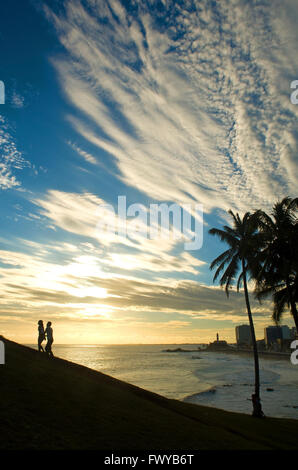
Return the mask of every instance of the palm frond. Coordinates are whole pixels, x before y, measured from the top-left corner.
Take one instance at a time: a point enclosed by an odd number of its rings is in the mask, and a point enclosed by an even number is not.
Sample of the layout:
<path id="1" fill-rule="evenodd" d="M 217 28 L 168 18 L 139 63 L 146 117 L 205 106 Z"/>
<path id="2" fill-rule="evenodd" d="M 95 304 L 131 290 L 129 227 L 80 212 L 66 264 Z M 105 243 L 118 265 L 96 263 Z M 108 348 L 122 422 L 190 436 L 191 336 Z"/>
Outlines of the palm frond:
<path id="1" fill-rule="evenodd" d="M 286 306 L 288 306 L 288 299 L 287 290 L 286 288 L 274 293 L 273 298 L 274 305 L 272 317 L 275 323 L 278 324 L 280 323 L 282 316 L 285 310 Z"/>

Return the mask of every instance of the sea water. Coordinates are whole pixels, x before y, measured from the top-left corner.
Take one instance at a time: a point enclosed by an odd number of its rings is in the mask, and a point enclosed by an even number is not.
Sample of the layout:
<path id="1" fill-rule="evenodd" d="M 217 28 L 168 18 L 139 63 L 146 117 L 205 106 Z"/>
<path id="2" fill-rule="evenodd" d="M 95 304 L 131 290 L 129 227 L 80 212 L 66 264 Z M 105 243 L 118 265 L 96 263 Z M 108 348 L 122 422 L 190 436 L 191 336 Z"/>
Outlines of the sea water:
<path id="1" fill-rule="evenodd" d="M 181 349 L 192 350 L 188 352 L 167 352 L 166 349 L 176 349 L 177 345 L 97 345 L 93 346 L 71 345 L 56 345 L 53 350 L 56 356 L 81 364 L 132 384 L 167 397 L 227 410 L 246 413 L 250 414 L 252 409 L 251 396 L 254 390 L 254 364 L 253 357 L 219 352 L 192 351 L 198 349 L 198 345 L 178 345 Z M 265 416 L 286 417 L 298 419 L 298 366 L 292 365 L 290 359 L 266 358 L 260 357 L 261 399 Z"/>

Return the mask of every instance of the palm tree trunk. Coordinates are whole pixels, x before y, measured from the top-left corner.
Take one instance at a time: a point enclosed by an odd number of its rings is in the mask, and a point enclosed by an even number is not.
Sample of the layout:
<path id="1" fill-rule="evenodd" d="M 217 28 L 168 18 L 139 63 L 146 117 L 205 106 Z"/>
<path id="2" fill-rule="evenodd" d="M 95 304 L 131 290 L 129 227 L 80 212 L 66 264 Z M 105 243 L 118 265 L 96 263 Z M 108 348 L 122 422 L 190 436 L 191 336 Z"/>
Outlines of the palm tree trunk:
<path id="1" fill-rule="evenodd" d="M 293 298 L 292 291 L 290 284 L 289 278 L 287 275 L 286 283 L 288 294 L 290 302 L 290 306 L 292 315 L 295 323 L 296 328 L 296 332 L 298 335 L 298 313 L 295 301 Z"/>
<path id="2" fill-rule="evenodd" d="M 255 394 L 252 395 L 253 409 L 253 416 L 260 417 L 264 416 L 262 411 L 260 399 L 260 383 L 259 364 L 258 353 L 255 332 L 253 320 L 251 311 L 249 298 L 247 284 L 246 272 L 246 268 L 244 260 L 242 260 L 243 283 L 244 287 L 245 298 L 250 327 L 253 349 L 254 355 L 255 377 Z"/>

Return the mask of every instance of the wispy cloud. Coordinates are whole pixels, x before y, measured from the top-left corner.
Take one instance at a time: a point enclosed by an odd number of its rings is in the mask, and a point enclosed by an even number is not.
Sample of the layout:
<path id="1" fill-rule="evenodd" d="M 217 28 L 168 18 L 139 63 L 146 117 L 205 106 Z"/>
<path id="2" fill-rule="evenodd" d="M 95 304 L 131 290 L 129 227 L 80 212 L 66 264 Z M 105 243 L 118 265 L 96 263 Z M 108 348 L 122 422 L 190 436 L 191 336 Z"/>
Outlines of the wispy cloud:
<path id="1" fill-rule="evenodd" d="M 15 108 L 22 108 L 24 107 L 25 99 L 20 93 L 18 93 L 14 90 L 11 97 L 11 105 Z"/>
<path id="2" fill-rule="evenodd" d="M 100 246 L 94 242 L 68 243 L 62 242 L 40 243 L 18 238 L 18 248 L 23 251 L 8 250 L 0 250 L 0 287 L 1 297 L 0 316 L 1 332 L 9 331 L 10 337 L 32 339 L 35 324 L 40 317 L 50 319 L 58 326 L 58 342 L 94 341 L 99 342 L 114 341 L 127 342 L 146 341 L 150 342 L 187 341 L 207 341 L 213 334 L 212 326 L 220 329 L 226 339 L 234 340 L 234 328 L 236 324 L 247 323 L 247 316 L 242 293 L 231 292 L 229 300 L 221 288 L 203 285 L 190 279 L 179 280 L 162 277 L 162 263 L 158 266 L 160 270 L 148 279 L 147 273 L 143 271 L 115 268 L 116 259 L 109 267 L 109 260 Z M 262 338 L 264 326 L 270 324 L 271 303 L 267 301 L 260 305 L 251 296 L 251 303 L 258 335 Z M 165 260 L 166 265 L 171 268 L 171 261 Z M 132 262 L 124 258 L 125 263 Z M 150 259 L 151 264 L 157 261 Z"/>
<path id="3" fill-rule="evenodd" d="M 117 231 L 121 221 L 116 211 L 106 210 L 107 203 L 96 195 L 89 193 L 69 193 L 51 190 L 42 198 L 34 201 L 42 215 L 47 218 L 57 227 L 71 233 L 87 238 L 96 240 L 101 247 L 109 248 L 102 258 L 102 262 L 107 266 L 125 271 L 149 271 L 157 273 L 187 273 L 197 274 L 200 267 L 206 263 L 182 249 L 183 245 L 180 240 L 176 240 L 170 237 L 151 239 L 143 235 L 148 226 L 144 223 L 143 231 L 139 232 L 133 229 L 135 221 L 133 217 L 127 218 L 126 223 L 128 236 Z M 107 231 L 104 227 L 98 228 L 99 222 L 107 224 Z M 174 253 L 173 252 L 180 244 L 180 249 Z"/>
<path id="4" fill-rule="evenodd" d="M 19 188 L 20 190 L 21 184 L 16 177 L 15 172 L 17 170 L 21 170 L 32 165 L 24 158 L 22 154 L 18 149 L 13 136 L 9 128 L 7 121 L 4 117 L 0 115 L 0 189 Z"/>
<path id="5" fill-rule="evenodd" d="M 240 321 L 247 318 L 242 294 L 232 293 L 229 300 L 224 295 L 222 289 L 202 285 L 196 281 L 186 280 L 168 280 L 160 278 L 149 280 L 135 272 L 131 274 L 110 272 L 105 269 L 105 264 L 99 254 L 90 254 L 84 245 L 65 247 L 65 244 L 59 244 L 55 247 L 34 243 L 35 257 L 28 253 L 0 250 L 0 288 L 5 294 L 0 310 L 4 315 L 19 310 L 19 315 L 27 314 L 31 309 L 31 314 L 41 309 L 59 316 L 64 317 L 67 312 L 81 320 L 91 315 L 95 318 L 113 318 L 113 313 L 107 317 L 107 311 L 122 312 L 119 318 L 125 312 L 162 312 L 168 314 L 178 313 L 197 319 Z M 261 306 L 253 302 L 256 317 L 269 314 L 267 301 Z M 51 259 L 56 249 L 65 253 L 64 261 L 60 260 L 59 264 Z"/>
<path id="6" fill-rule="evenodd" d="M 96 165 L 97 163 L 97 161 L 95 157 L 89 153 L 82 149 L 76 144 L 70 141 L 67 141 L 68 145 L 79 155 L 86 161 L 91 164 Z"/>
<path id="7" fill-rule="evenodd" d="M 65 3 L 65 14 L 56 15 L 46 7 L 47 17 L 55 24 L 60 39 L 67 52 L 64 59 L 52 58 L 67 97 L 81 114 L 79 118 L 69 117 L 78 132 L 88 141 L 112 155 L 117 163 L 123 181 L 156 199 L 184 202 L 192 198 L 204 204 L 207 209 L 232 207 L 241 210 L 262 206 L 267 207 L 279 196 L 295 193 L 297 176 L 296 154 L 297 140 L 295 125 L 298 110 L 289 102 L 288 77 L 297 70 L 292 63 L 285 63 L 284 52 L 290 50 L 297 35 L 296 23 L 287 16 L 292 2 L 283 2 L 283 15 L 276 14 L 280 7 L 279 1 L 253 3 L 238 1 L 165 3 L 159 12 L 141 1 L 131 15 L 118 0 L 89 2 L 86 8 L 77 0 Z"/>

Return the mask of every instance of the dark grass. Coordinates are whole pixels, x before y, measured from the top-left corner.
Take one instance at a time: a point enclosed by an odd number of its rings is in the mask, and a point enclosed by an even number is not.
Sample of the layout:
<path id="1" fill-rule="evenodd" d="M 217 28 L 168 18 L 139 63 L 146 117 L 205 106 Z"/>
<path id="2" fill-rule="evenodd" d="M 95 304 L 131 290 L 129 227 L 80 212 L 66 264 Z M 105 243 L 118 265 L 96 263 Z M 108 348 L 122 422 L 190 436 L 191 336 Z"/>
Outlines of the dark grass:
<path id="1" fill-rule="evenodd" d="M 48 449 L 155 450 L 181 449 L 206 450 L 297 449 L 298 424 L 297 420 L 271 418 L 259 419 L 247 415 L 222 411 L 217 409 L 184 403 L 176 400 L 170 400 L 82 366 L 57 358 L 51 360 L 41 353 L 0 337 L 5 342 L 6 352 L 6 364 L 0 366 L 0 418 L 1 426 L 0 449 Z"/>

